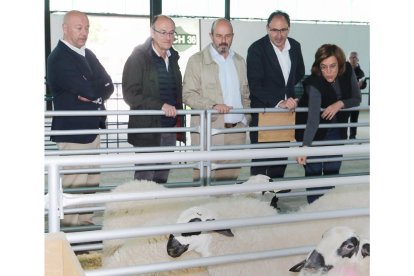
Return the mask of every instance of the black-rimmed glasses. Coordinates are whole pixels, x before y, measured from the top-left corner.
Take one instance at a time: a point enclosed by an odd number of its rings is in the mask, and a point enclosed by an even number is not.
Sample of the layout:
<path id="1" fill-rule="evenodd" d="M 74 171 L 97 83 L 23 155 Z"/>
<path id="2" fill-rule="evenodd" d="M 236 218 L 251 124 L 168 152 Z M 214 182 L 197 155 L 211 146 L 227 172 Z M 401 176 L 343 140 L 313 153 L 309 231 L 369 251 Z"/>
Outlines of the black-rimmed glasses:
<path id="1" fill-rule="evenodd" d="M 289 30 L 289 28 L 284 28 L 280 29 L 272 28 L 273 29 L 269 29 L 269 31 L 277 34 L 278 33 L 283 35 L 287 34 L 287 33 Z"/>

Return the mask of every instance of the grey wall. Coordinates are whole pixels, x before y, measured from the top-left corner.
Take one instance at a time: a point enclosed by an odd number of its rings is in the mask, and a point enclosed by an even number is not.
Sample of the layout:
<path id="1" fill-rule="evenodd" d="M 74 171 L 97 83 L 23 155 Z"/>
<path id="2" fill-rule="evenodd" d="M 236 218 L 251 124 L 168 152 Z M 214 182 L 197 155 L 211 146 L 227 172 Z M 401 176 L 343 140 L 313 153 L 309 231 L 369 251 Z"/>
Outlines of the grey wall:
<path id="1" fill-rule="evenodd" d="M 342 48 L 347 56 L 350 51 L 357 51 L 359 54 L 360 64 L 366 75 L 370 77 L 370 31 L 368 25 L 319 24 L 292 23 L 289 36 L 297 40 L 301 43 L 305 66 L 306 75 L 310 73 L 310 69 L 314 59 L 314 55 L 318 47 L 325 43 L 331 43 L 336 44 Z M 244 57 L 246 57 L 248 47 L 256 40 L 262 37 L 266 34 L 266 22 L 248 21 L 232 21 L 235 35 L 233 42 L 232 49 Z M 211 42 L 209 34 L 213 20 L 201 20 L 201 47 L 203 48 Z"/>

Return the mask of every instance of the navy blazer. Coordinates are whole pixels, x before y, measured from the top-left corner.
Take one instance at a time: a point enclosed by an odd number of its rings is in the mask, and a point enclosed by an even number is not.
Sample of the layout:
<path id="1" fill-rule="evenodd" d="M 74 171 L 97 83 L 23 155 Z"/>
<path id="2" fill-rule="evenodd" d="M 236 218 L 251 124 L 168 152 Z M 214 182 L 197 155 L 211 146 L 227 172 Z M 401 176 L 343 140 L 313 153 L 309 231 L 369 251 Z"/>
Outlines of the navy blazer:
<path id="1" fill-rule="evenodd" d="M 280 64 L 268 35 L 266 35 L 253 43 L 248 49 L 247 60 L 247 74 L 250 92 L 251 104 L 251 108 L 274 107 L 281 101 L 285 99 L 285 96 L 295 98 L 295 85 L 303 78 L 305 71 L 303 58 L 300 43 L 291 38 L 288 38 L 291 48 L 289 51 L 291 62 L 291 69 L 287 84 L 285 82 Z"/>
<path id="2" fill-rule="evenodd" d="M 91 50 L 86 49 L 84 57 L 72 50 L 60 40 L 55 48 L 48 57 L 47 62 L 47 71 L 46 82 L 53 95 L 54 110 L 104 110 L 105 108 L 103 103 L 84 102 L 79 100 L 78 95 L 94 101 L 101 97 L 104 100 L 108 99 L 114 91 L 112 80 L 103 67 L 95 55 Z M 55 116 L 52 120 L 52 130 L 100 129 L 103 125 L 106 116 L 85 116 L 69 117 Z M 96 134 L 88 135 L 60 135 L 52 136 L 51 140 L 57 142 L 90 143 L 96 138 Z"/>

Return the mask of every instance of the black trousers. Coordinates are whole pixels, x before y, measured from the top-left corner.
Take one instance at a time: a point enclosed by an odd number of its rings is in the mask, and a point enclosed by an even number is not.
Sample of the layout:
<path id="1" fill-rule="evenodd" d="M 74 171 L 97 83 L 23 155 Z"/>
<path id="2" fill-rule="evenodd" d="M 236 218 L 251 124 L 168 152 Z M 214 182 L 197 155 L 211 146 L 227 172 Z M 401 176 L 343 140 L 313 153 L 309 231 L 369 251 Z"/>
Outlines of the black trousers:
<path id="1" fill-rule="evenodd" d="M 355 111 L 351 111 L 350 114 L 350 122 L 353 123 L 357 123 L 358 121 L 359 114 L 359 110 Z M 357 134 L 357 127 L 350 127 L 349 130 L 349 138 L 355 138 Z"/>

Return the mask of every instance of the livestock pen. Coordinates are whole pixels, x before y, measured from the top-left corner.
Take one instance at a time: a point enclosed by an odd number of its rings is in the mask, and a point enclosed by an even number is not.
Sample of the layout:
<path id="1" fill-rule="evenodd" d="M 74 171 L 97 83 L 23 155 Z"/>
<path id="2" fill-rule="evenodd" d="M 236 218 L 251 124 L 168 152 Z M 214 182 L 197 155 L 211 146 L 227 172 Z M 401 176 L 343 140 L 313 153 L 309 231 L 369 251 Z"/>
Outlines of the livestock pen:
<path id="1" fill-rule="evenodd" d="M 368 138 L 355 141 L 336 141 L 338 145 L 324 145 L 307 148 L 300 148 L 298 143 L 290 143 L 286 145 L 267 145 L 267 148 L 255 148 L 250 145 L 229 146 L 229 148 L 204 148 L 208 143 L 192 146 L 188 149 L 163 149 L 170 152 L 159 151 L 136 153 L 137 149 L 122 150 L 118 148 L 111 152 L 105 152 L 106 148 L 93 152 L 62 153 L 46 154 L 45 161 L 47 176 L 47 191 L 45 208 L 47 212 L 48 232 L 58 232 L 62 230 L 59 224 L 60 219 L 67 212 L 104 210 L 104 203 L 119 201 L 135 201 L 156 200 L 164 198 L 178 198 L 206 196 L 213 196 L 287 189 L 292 189 L 292 194 L 283 196 L 304 196 L 303 188 L 314 187 L 348 185 L 369 183 L 369 173 L 346 174 L 335 177 L 307 178 L 302 177 L 282 180 L 250 186 L 245 186 L 232 183 L 223 183 L 227 185 L 217 185 L 208 181 L 200 183 L 187 183 L 173 186 L 187 186 L 179 189 L 166 189 L 165 191 L 130 193 L 114 195 L 105 191 L 94 194 L 67 194 L 60 185 L 60 174 L 65 173 L 76 173 L 80 170 L 64 170 L 65 166 L 98 166 L 97 171 L 108 172 L 135 169 L 135 164 L 144 165 L 171 162 L 170 166 L 176 168 L 183 166 L 187 169 L 206 168 L 207 180 L 210 171 L 221 166 L 214 161 L 223 160 L 248 160 L 254 158 L 288 157 L 287 163 L 294 164 L 292 158 L 302 155 L 343 155 L 343 161 L 351 160 L 369 160 L 369 147 Z M 102 230 L 98 227 L 67 231 L 66 235 L 71 244 L 79 244 L 72 246 L 73 250 L 101 250 L 103 241 L 114 239 L 127 239 L 136 237 L 160 235 L 183 232 L 206 231 L 211 229 L 244 227 L 271 224 L 281 224 L 294 221 L 301 221 L 342 217 L 369 216 L 369 208 L 338 210 L 333 206 L 332 210 L 307 214 L 284 213 L 277 216 L 262 218 L 229 219 L 199 223 L 192 225 L 177 225 L 173 224 L 110 230 Z M 250 260 L 295 255 L 306 255 L 311 249 L 308 243 L 300 247 L 276 249 L 266 252 L 246 252 L 242 254 L 199 258 L 191 260 L 175 260 L 171 262 L 106 269 L 84 271 L 86 275 L 128 275 L 172 270 L 198 266 L 209 266 L 229 262 L 246 262 Z M 208 135 L 202 135 L 206 139 L 222 130 L 210 130 Z M 247 166 L 252 165 L 246 162 L 227 166 Z M 111 134 L 109 130 L 101 130 L 102 134 Z M 206 131 L 202 128 L 185 131 Z M 358 123 L 360 127 L 370 125 L 366 123 Z M 81 208 L 74 208 L 74 206 L 88 206 Z M 208 119 L 205 128 L 209 128 Z M 250 131 L 246 128 L 238 131 Z M 184 114 L 191 111 L 182 111 Z M 79 169 L 87 171 L 92 169 Z M 281 128 L 277 126 L 273 129 Z"/>

